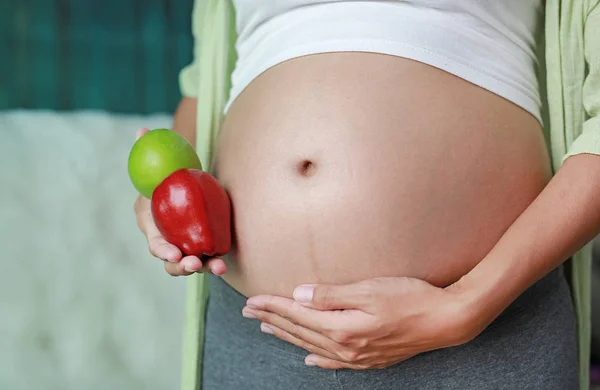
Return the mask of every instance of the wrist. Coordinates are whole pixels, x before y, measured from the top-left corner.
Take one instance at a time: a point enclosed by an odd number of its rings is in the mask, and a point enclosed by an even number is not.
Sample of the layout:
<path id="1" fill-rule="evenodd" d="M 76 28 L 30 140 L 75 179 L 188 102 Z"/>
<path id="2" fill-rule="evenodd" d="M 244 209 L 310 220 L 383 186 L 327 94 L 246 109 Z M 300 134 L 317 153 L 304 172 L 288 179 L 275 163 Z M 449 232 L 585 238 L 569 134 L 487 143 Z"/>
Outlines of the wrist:
<path id="1" fill-rule="evenodd" d="M 510 303 L 505 293 L 507 292 L 505 288 L 501 287 L 492 279 L 479 279 L 468 273 L 456 282 L 445 289 L 452 294 L 455 305 L 455 313 L 457 320 L 456 329 L 456 333 L 458 340 L 457 344 L 462 344 L 470 341 L 477 336 L 490 324 L 495 320 Z"/>
<path id="2" fill-rule="evenodd" d="M 532 269 L 527 266 L 530 262 L 530 254 L 524 251 L 510 250 L 495 248 L 474 268 L 449 287 L 449 291 L 455 294 L 456 300 L 459 301 L 466 328 L 476 336 L 495 320 L 517 297 L 533 283 L 531 279 Z"/>

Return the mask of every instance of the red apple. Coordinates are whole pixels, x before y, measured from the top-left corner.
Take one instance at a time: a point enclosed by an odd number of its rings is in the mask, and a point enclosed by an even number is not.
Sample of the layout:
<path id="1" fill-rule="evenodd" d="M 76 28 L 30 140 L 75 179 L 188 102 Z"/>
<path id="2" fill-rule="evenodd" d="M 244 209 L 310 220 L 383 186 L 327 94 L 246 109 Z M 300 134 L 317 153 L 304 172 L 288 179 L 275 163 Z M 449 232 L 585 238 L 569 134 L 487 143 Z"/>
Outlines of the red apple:
<path id="1" fill-rule="evenodd" d="M 186 255 L 197 255 L 220 256 L 225 254 L 229 251 L 231 244 L 231 233 L 230 229 L 231 207 L 229 197 L 216 178 L 206 172 L 195 169 L 180 169 L 167 176 L 155 189 L 151 198 L 151 210 L 156 226 L 165 239 L 170 243 L 176 246 Z"/>

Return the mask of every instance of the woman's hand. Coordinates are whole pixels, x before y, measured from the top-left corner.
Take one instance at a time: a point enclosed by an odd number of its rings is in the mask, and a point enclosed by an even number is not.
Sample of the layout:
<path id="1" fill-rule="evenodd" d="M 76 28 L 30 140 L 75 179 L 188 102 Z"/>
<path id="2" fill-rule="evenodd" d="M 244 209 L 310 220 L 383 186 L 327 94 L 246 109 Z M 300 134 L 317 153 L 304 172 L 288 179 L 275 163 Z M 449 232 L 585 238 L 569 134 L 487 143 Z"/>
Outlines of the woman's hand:
<path id="1" fill-rule="evenodd" d="M 261 330 L 303 348 L 312 353 L 305 360 L 306 364 L 331 369 L 347 368 L 354 369 L 382 368 L 392 365 L 422 352 L 462 344 L 474 338 L 492 320 L 479 318 L 468 306 L 468 302 L 455 287 L 439 288 L 421 280 L 407 277 L 388 277 L 368 280 L 350 285 L 308 285 L 298 287 L 294 292 L 295 300 L 274 296 L 256 296 L 249 299 L 242 313 L 246 318 L 256 318 L 262 321 Z"/>
<path id="2" fill-rule="evenodd" d="M 151 201 L 139 194 L 134 205 L 134 209 L 139 227 L 146 237 L 150 253 L 154 256 L 164 261 L 165 271 L 173 276 L 179 276 L 188 275 L 198 272 L 211 272 L 218 275 L 221 275 L 226 272 L 226 266 L 223 260 L 218 258 L 200 258 L 196 256 L 183 256 L 181 250 L 174 245 L 167 242 L 162 236 L 154 223 L 151 211 Z M 148 131 L 148 129 L 140 129 L 136 134 L 136 138 L 140 137 Z"/>
<path id="3" fill-rule="evenodd" d="M 377 278 L 349 285 L 332 286 L 328 285 L 301 286 L 294 291 L 295 300 L 272 296 L 257 296 L 249 299 L 242 313 L 247 317 L 261 319 L 261 329 L 311 352 L 305 362 L 325 368 L 346 368 L 361 369 L 385 367 L 425 351 L 458 345 L 472 340 L 521 294 L 538 280 L 575 253 L 600 233 L 600 155 L 583 154 L 569 157 L 543 191 L 509 228 L 490 252 L 469 272 L 448 288 L 437 288 L 421 280 L 404 277 Z"/>

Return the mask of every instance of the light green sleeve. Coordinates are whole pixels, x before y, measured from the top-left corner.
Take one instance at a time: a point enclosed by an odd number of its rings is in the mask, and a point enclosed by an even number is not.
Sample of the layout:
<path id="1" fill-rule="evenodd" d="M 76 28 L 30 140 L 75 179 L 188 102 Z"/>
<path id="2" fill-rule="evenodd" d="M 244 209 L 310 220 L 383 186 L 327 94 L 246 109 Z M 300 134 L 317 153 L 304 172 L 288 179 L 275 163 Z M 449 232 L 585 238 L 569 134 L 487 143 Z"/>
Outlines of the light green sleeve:
<path id="1" fill-rule="evenodd" d="M 600 10 L 599 1 L 590 1 L 588 11 L 585 15 L 585 21 L 583 31 L 583 42 L 588 71 L 584 84 L 582 92 L 582 102 L 588 117 L 584 122 L 581 134 L 575 139 L 569 148 L 567 154 L 563 157 L 563 161 L 567 158 L 574 155 L 585 153 L 600 155 Z"/>
<path id="2" fill-rule="evenodd" d="M 200 65 L 201 44 L 203 40 L 202 35 L 203 30 L 202 25 L 203 16 L 206 9 L 206 1 L 196 0 L 193 7 L 191 24 L 192 28 L 192 33 L 194 45 L 193 48 L 193 62 L 181 70 L 179 74 L 179 85 L 182 96 L 187 97 L 197 97 L 199 91 Z"/>
<path id="3" fill-rule="evenodd" d="M 583 0 L 582 35 L 582 42 L 571 42 L 572 45 L 582 44 L 586 63 L 588 68 L 581 93 L 580 102 L 575 95 L 576 102 L 564 101 L 565 109 L 569 109 L 568 104 L 582 104 L 585 110 L 586 117 L 580 130 L 576 129 L 570 130 L 579 132 L 562 159 L 563 163 L 568 157 L 579 154 L 600 154 L 600 11 L 599 0 Z M 591 242 L 574 255 L 570 264 L 572 272 L 570 282 L 577 316 L 580 383 L 580 390 L 589 390 L 589 368 L 591 332 L 591 282 L 590 275 L 592 268 L 592 243 Z M 570 88 L 567 82 L 562 88 Z M 571 68 L 579 65 L 571 63 Z M 563 57 L 563 61 L 569 61 Z M 572 134 L 566 133 L 566 137 Z"/>
<path id="4" fill-rule="evenodd" d="M 231 72 L 235 63 L 235 19 L 234 10 L 230 0 L 196 0 L 193 11 L 194 61 L 180 72 L 180 87 L 183 95 L 198 98 L 196 149 L 204 170 L 210 171 L 214 148 L 223 118 L 224 108 L 228 97 Z M 208 277 L 204 274 L 195 274 L 187 277 L 186 307 L 183 336 L 181 390 L 199 390 L 201 386 L 203 349 L 204 341 L 204 319 L 208 295 Z"/>

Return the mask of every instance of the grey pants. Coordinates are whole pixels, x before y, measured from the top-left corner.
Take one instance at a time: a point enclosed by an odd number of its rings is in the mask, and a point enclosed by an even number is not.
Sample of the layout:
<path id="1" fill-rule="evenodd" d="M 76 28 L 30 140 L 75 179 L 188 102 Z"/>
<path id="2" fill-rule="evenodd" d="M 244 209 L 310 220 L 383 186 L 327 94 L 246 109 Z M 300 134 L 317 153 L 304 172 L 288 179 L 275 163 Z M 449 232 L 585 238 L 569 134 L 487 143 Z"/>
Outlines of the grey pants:
<path id="1" fill-rule="evenodd" d="M 479 336 L 465 345 L 424 353 L 386 369 L 361 371 L 347 370 L 329 370 L 306 366 L 303 361 L 308 352 L 260 331 L 258 320 L 245 319 L 240 314 L 247 299 L 216 276 L 211 276 L 203 364 L 203 390 L 328 390 L 449 389 L 571 390 L 578 390 L 578 373 L 575 318 L 568 286 L 561 270 L 557 269 L 526 291 Z"/>

